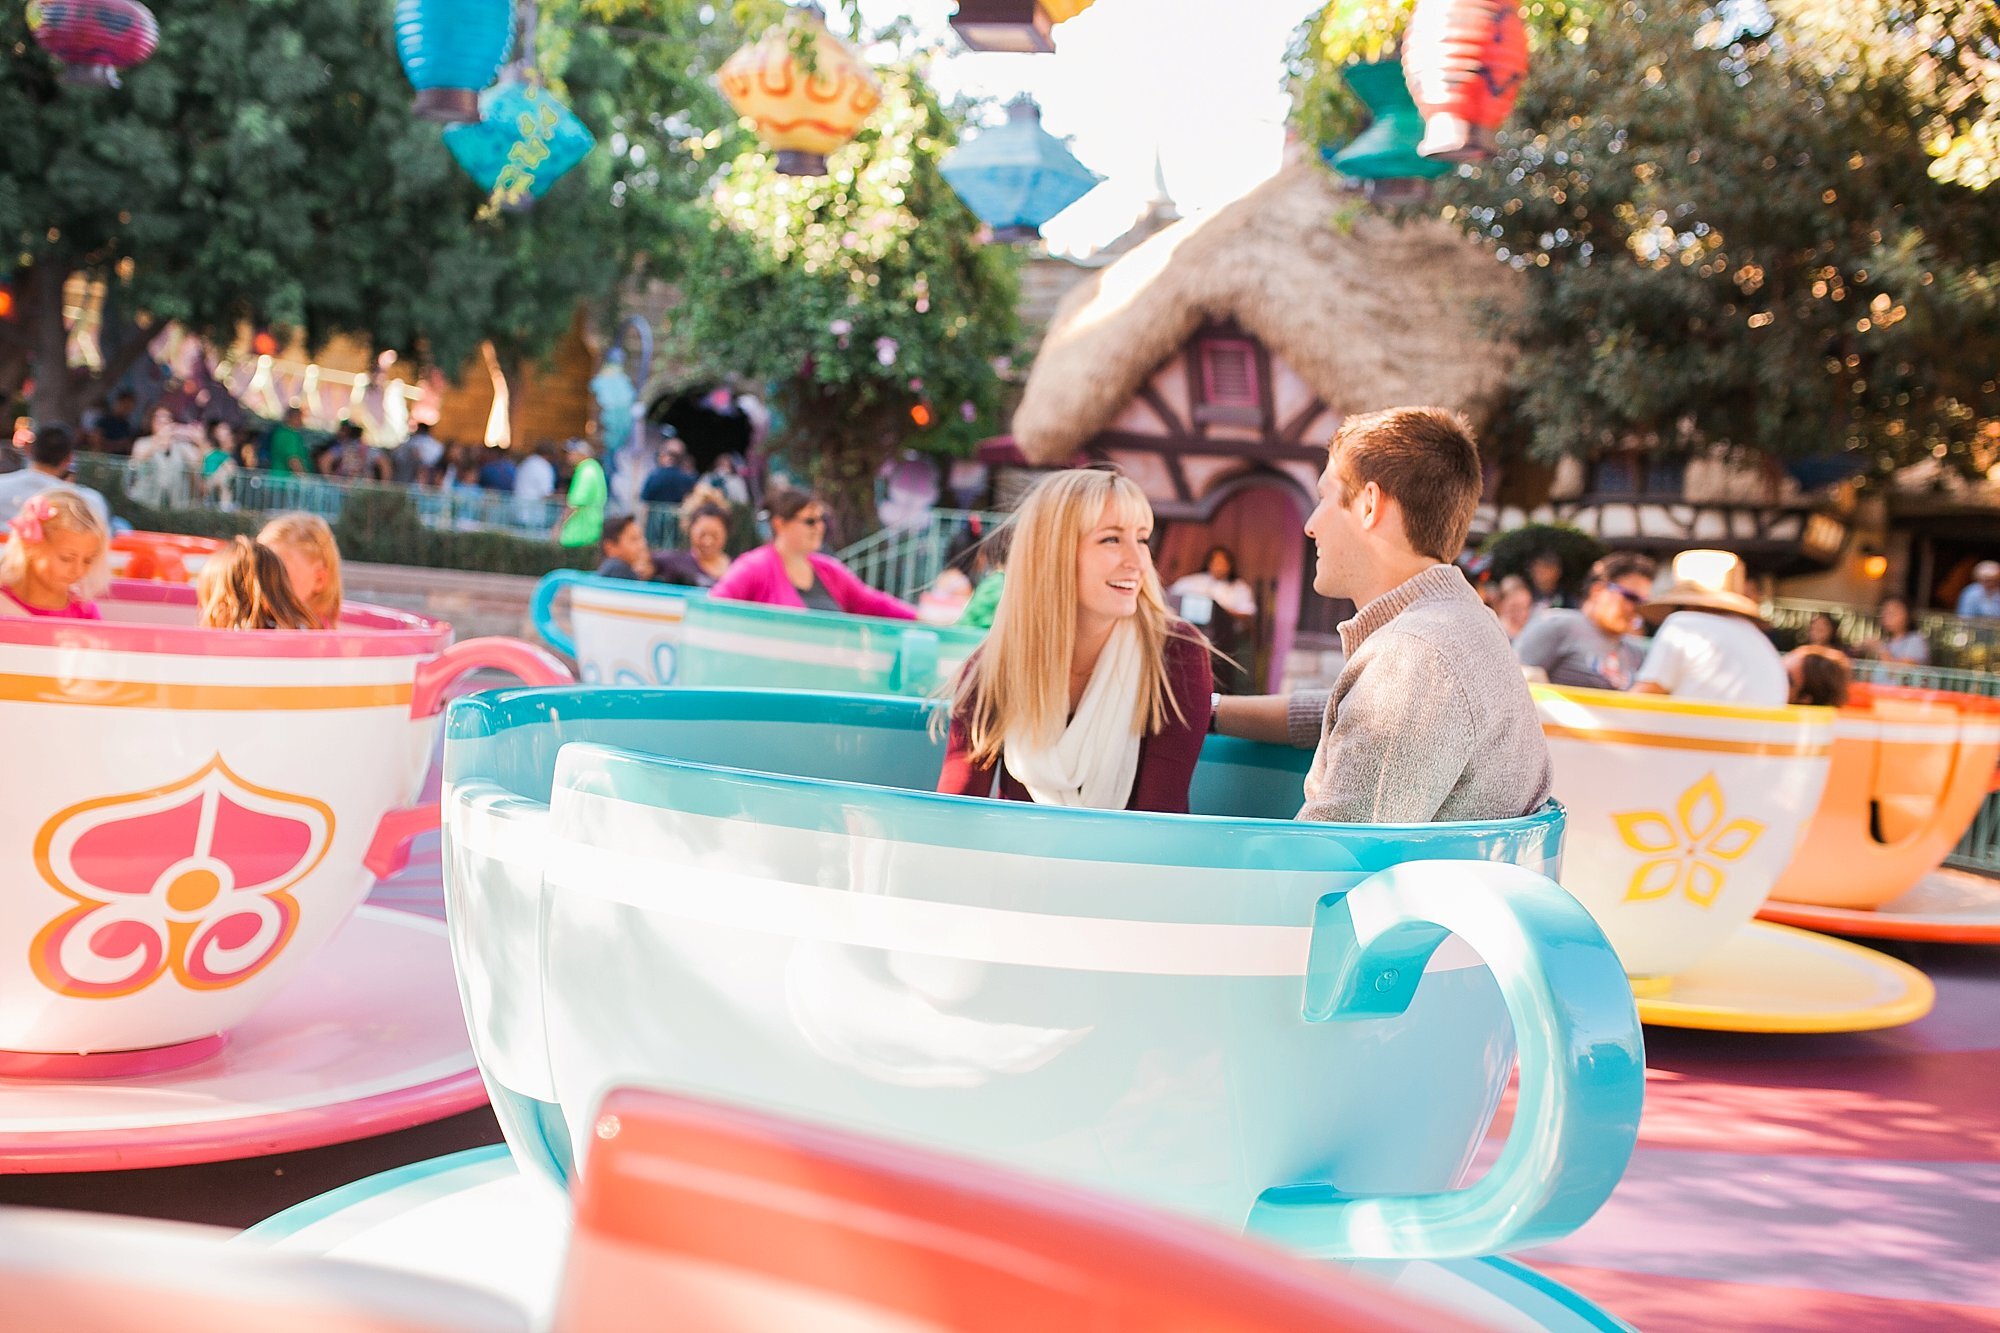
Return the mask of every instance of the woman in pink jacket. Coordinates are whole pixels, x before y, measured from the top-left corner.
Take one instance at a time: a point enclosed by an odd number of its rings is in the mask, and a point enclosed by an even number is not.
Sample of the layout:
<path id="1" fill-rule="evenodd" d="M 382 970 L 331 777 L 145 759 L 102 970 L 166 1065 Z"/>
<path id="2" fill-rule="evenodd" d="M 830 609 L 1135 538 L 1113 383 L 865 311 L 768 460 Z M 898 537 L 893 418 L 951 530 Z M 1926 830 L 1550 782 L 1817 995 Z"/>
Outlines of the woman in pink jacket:
<path id="1" fill-rule="evenodd" d="M 825 507 L 811 492 L 788 490 L 772 494 L 767 505 L 773 535 L 771 542 L 738 558 L 711 591 L 710 596 L 784 607 L 908 619 L 917 617 L 914 607 L 866 585 L 838 561 L 820 552 L 826 526 Z"/>

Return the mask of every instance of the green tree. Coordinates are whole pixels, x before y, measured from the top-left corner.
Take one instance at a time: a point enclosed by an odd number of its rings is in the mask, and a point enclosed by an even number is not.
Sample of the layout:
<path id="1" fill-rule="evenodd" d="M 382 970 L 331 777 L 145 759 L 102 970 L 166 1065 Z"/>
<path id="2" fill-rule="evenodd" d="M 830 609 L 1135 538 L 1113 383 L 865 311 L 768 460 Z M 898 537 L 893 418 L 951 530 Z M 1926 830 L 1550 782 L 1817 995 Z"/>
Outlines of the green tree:
<path id="1" fill-rule="evenodd" d="M 1918 127 L 1936 178 L 1980 190 L 2000 180 L 2000 7 L 1988 0 L 1771 0 L 1770 8 L 1779 17 L 1799 54 L 1848 89 L 1879 79 L 1902 83 L 1925 115 Z"/>
<path id="2" fill-rule="evenodd" d="M 1743 31 L 1727 22 L 1733 12 L 1689 0 L 1617 0 L 1568 41 L 1543 42 L 1494 160 L 1440 181 L 1431 201 L 1524 276 L 1525 302 L 1503 331 L 1521 347 L 1512 387 L 1535 453 L 1550 458 L 1632 445 L 1682 451 L 1719 443 L 1781 457 L 1847 454 L 1877 472 L 1927 457 L 1982 472 L 2000 457 L 2000 214 L 1985 195 L 1945 178 L 1939 128 L 1973 104 L 1921 34 L 1966 19 L 1961 0 L 1867 1 L 1849 13 L 1843 0 L 1780 0 L 1767 30 Z"/>
<path id="3" fill-rule="evenodd" d="M 1528 303 L 1510 332 L 1523 348 L 1514 379 L 1538 452 L 1546 456 L 1634 444 L 1674 449 L 1721 443 L 1779 457 L 1850 453 L 1880 471 L 1929 456 L 1981 471 L 1992 463 L 2000 412 L 2000 218 L 1979 193 L 1932 178 L 1920 131 L 1929 110 L 1904 79 L 1836 76 L 1784 30 L 1731 33 L 1712 9 L 1689 0 L 1655 0 L 1643 7 L 1626 0 L 1579 45 L 1557 44 L 1542 52 L 1496 159 L 1445 183 L 1438 196 L 1451 214 L 1527 277 Z"/>
<path id="4" fill-rule="evenodd" d="M 884 100 L 854 141 L 830 156 L 826 177 L 779 176 L 771 153 L 754 147 L 737 156 L 715 185 L 713 218 L 683 266 L 670 344 L 686 362 L 715 374 L 738 373 L 772 384 L 782 426 L 774 440 L 850 523 L 865 517 L 875 470 L 900 446 L 942 455 L 960 454 L 998 428 L 1001 382 L 996 362 L 1014 352 L 1017 340 L 1015 255 L 1006 247 L 980 243 L 979 224 L 939 174 L 939 161 L 956 141 L 958 128 L 909 61 L 879 70 Z"/>
<path id="5" fill-rule="evenodd" d="M 390 33 L 391 6 L 381 0 L 183 0 L 160 11 L 160 49 L 115 92 L 59 87 L 53 63 L 28 39 L 19 5 L 0 10 L 0 112 L 11 131 L 0 144 L 0 234 L 9 242 L 16 315 L 0 326 L 0 394 L 16 391 L 34 367 L 36 415 L 69 420 L 127 369 L 166 320 L 227 342 L 242 321 L 303 329 L 314 344 L 339 331 L 425 355 L 453 374 L 483 339 L 493 339 L 506 364 L 545 351 L 568 326 L 578 300 L 608 298 L 642 255 L 678 253 L 661 236 L 697 225 L 689 214 L 716 149 L 741 131 L 702 76 L 743 36 L 737 20 L 770 11 L 776 0 L 717 10 L 693 0 L 550 0 L 541 7 L 542 69 L 598 137 L 599 148 L 530 210 L 493 214 L 442 145 L 436 126 L 414 120 Z M 105 282 L 108 293 L 100 373 L 67 367 L 61 289 L 72 273 Z"/>

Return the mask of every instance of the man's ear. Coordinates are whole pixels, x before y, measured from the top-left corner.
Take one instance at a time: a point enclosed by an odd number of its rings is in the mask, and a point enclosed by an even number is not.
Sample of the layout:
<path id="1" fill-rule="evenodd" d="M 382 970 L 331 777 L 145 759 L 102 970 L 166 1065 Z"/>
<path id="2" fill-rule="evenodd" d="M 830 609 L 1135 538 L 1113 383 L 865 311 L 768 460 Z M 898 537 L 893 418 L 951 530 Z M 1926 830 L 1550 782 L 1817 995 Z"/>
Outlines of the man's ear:
<path id="1" fill-rule="evenodd" d="M 1385 506 L 1388 498 L 1375 481 L 1365 483 L 1358 495 L 1359 505 L 1359 521 L 1364 529 L 1371 530 L 1378 526 L 1385 516 Z"/>

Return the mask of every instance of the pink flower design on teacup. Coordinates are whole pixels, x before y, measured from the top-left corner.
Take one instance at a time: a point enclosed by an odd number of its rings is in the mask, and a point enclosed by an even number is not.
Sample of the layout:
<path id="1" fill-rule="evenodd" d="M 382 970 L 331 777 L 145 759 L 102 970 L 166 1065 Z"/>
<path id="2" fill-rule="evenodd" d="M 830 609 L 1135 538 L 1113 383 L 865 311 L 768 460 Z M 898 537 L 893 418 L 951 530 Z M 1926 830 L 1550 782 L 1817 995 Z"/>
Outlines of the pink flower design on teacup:
<path id="1" fill-rule="evenodd" d="M 75 903 L 39 930 L 30 948 L 32 970 L 44 986 L 66 996 L 113 999 L 141 991 L 170 971 L 182 987 L 198 991 L 227 989 L 252 977 L 280 954 L 297 928 L 301 908 L 289 890 L 314 870 L 327 851 L 335 824 L 332 810 L 319 800 L 251 785 L 217 757 L 182 780 L 144 791 L 85 801 L 60 812 L 45 823 L 35 839 L 35 861 L 45 881 Z"/>
<path id="2" fill-rule="evenodd" d="M 1723 889 L 1727 873 L 1723 866 L 1744 856 L 1765 832 L 1765 824 L 1748 818 L 1729 819 L 1722 788 L 1712 772 L 1681 793 L 1673 814 L 1655 810 L 1615 813 L 1611 816 L 1625 846 L 1645 857 L 1633 873 L 1623 901 L 1659 900 L 1679 893 L 1700 907 L 1711 907 Z"/>

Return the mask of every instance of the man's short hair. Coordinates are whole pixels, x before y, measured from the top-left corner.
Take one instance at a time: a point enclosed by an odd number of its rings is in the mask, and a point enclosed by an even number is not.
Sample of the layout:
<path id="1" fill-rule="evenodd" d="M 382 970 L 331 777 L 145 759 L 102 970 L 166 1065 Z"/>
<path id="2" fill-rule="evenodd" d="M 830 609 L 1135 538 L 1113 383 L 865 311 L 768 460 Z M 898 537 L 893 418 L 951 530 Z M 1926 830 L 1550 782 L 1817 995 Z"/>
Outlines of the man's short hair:
<path id="1" fill-rule="evenodd" d="M 1623 578 L 1635 576 L 1653 578 L 1657 571 L 1656 561 L 1649 556 L 1635 552 L 1615 552 L 1596 561 L 1589 571 L 1588 584 L 1592 586 L 1617 582 Z"/>
<path id="2" fill-rule="evenodd" d="M 1348 417 L 1337 429 L 1328 447 L 1334 472 L 1349 499 L 1371 481 L 1402 508 L 1406 538 L 1414 550 L 1446 564 L 1455 559 L 1464 547 L 1484 484 L 1472 427 L 1460 413 L 1436 407 L 1406 407 Z"/>
<path id="3" fill-rule="evenodd" d="M 74 448 L 69 429 L 58 424 L 48 426 L 38 431 L 29 451 L 32 462 L 45 469 L 57 469 L 68 463 L 72 457 Z"/>

